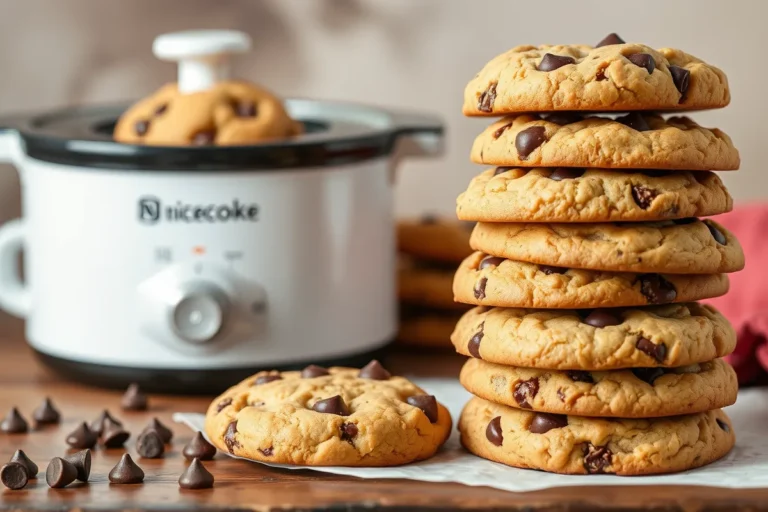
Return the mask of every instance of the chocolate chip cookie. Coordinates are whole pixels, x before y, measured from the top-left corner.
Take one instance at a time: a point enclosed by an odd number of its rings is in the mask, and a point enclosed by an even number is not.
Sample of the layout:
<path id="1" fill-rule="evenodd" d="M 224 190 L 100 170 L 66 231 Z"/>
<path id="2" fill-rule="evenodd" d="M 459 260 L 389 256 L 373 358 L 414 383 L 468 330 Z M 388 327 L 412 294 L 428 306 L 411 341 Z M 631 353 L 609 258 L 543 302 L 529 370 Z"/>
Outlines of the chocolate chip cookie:
<path id="1" fill-rule="evenodd" d="M 609 272 L 540 265 L 510 260 L 477 252 L 464 260 L 456 273 L 453 286 L 455 300 L 462 303 L 489 306 L 562 309 L 635 306 L 685 302 L 720 296 L 728 292 L 729 281 L 726 274 L 696 275 Z"/>
<path id="2" fill-rule="evenodd" d="M 439 309 L 459 311 L 467 308 L 463 305 L 456 303 L 453 299 L 452 287 L 454 271 L 453 267 L 434 265 L 422 262 L 401 258 L 398 270 L 398 298 L 401 303 L 408 306 L 426 307 Z"/>
<path id="3" fill-rule="evenodd" d="M 566 474 L 591 474 L 644 475 L 677 472 L 702 466 L 715 461 L 726 455 L 736 442 L 729 418 L 720 410 L 667 418 L 645 419 L 608 419 L 558 415 L 528 411 L 492 403 L 480 398 L 472 398 L 465 407 L 458 425 L 462 443 L 469 451 L 481 457 L 512 466 Z"/>
<path id="4" fill-rule="evenodd" d="M 427 308 L 401 308 L 406 311 L 401 312 L 399 323 L 399 328 L 396 340 L 401 345 L 436 348 L 451 348 L 450 337 L 461 315 L 459 312 L 434 310 Z"/>
<path id="5" fill-rule="evenodd" d="M 561 267 L 630 272 L 663 272 L 675 274 L 702 274 L 735 272 L 744 268 L 744 255 L 738 240 L 722 226 L 711 220 L 687 219 L 649 223 L 572 224 L 512 223 L 478 223 L 472 234 L 471 245 L 474 250 L 514 260 Z"/>
<path id="6" fill-rule="evenodd" d="M 303 124 L 291 119 L 280 100 L 268 91 L 252 84 L 232 81 L 217 83 L 207 90 L 186 94 L 180 93 L 176 84 L 167 84 L 151 96 L 140 101 L 128 109 L 120 118 L 114 131 L 115 141 L 133 144 L 175 146 L 239 145 L 285 138 L 303 133 Z"/>
<path id="7" fill-rule="evenodd" d="M 472 180 L 467 190 L 457 198 L 457 214 L 460 219 L 489 222 L 547 222 L 570 223 L 624 221 L 652 221 L 714 215 L 731 211 L 734 202 L 719 177 L 711 172 L 675 172 L 653 171 L 616 172 L 594 169 L 556 168 L 518 168 L 501 167 L 484 171 Z"/>
<path id="8" fill-rule="evenodd" d="M 727 78 L 721 70 L 679 50 L 664 48 L 657 50 L 641 44 L 626 43 L 616 36 L 610 44 L 600 44 L 596 47 L 581 45 L 566 45 L 518 46 L 494 58 L 470 81 L 465 90 L 463 112 L 470 116 L 493 116 L 525 112 L 576 111 L 686 110 L 718 108 L 728 105 L 730 96 Z"/>
<path id="9" fill-rule="evenodd" d="M 469 247 L 469 239 L 474 223 L 446 219 L 425 215 L 420 219 L 400 220 L 397 225 L 397 238 L 398 250 L 402 253 L 418 259 L 429 261 L 458 264 L 473 251 Z"/>
<path id="10" fill-rule="evenodd" d="M 695 303 L 687 303 L 625 309 L 620 308 L 585 310 L 542 310 L 476 307 L 463 315 L 451 336 L 451 340 L 458 353 L 498 364 L 560 370 L 582 370 L 589 371 L 627 368 L 676 367 L 706 362 L 732 353 L 736 345 L 736 334 L 729 321 L 712 306 Z"/>
<path id="11" fill-rule="evenodd" d="M 212 402 L 207 412 L 205 427 L 208 437 L 219 449 L 238 456 L 265 462 L 314 466 L 393 466 L 430 458 L 449 437 L 452 420 L 447 409 L 426 392 L 404 378 L 393 376 L 375 360 L 362 369 L 308 367 L 300 372 L 261 372 L 231 388 Z"/>
<path id="12" fill-rule="evenodd" d="M 564 371 L 505 366 L 477 359 L 469 359 L 462 369 L 460 377 L 461 384 L 472 394 L 493 402 L 519 408 L 548 413 L 598 417 L 647 418 L 698 413 L 735 404 L 738 387 L 736 374 L 732 367 L 721 359 L 674 368 L 637 368 L 625 370 L 599 371 L 568 370 Z M 660 347 L 651 344 L 652 351 Z"/>

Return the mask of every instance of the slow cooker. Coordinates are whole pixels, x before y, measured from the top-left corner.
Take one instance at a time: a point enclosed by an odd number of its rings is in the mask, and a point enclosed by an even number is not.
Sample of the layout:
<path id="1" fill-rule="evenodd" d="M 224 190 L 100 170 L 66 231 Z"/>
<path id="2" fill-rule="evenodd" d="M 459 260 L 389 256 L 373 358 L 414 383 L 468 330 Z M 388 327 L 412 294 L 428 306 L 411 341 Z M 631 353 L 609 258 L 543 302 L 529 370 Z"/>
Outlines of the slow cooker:
<path id="1" fill-rule="evenodd" d="M 74 108 L 10 118 L 0 122 L 0 159 L 17 167 L 22 187 L 22 217 L 0 227 L 0 307 L 26 320 L 26 337 L 45 363 L 79 380 L 113 388 L 137 381 L 147 389 L 171 392 L 215 391 L 261 368 L 296 368 L 309 364 L 362 364 L 393 338 L 397 330 L 393 206 L 394 171 L 403 158 L 440 154 L 443 126 L 435 116 L 390 111 L 363 105 L 306 99 L 288 99 L 284 102 L 291 117 L 303 123 L 305 134 L 287 140 L 239 146 L 171 147 L 123 144 L 112 140 L 113 126 L 127 105 Z M 185 51 L 188 81 L 224 72 L 222 56 L 233 50 L 227 38 L 197 32 L 170 35 L 176 49 Z M 206 56 L 193 66 L 188 61 L 197 54 Z M 19 268 L 19 252 L 23 253 L 24 278 Z"/>

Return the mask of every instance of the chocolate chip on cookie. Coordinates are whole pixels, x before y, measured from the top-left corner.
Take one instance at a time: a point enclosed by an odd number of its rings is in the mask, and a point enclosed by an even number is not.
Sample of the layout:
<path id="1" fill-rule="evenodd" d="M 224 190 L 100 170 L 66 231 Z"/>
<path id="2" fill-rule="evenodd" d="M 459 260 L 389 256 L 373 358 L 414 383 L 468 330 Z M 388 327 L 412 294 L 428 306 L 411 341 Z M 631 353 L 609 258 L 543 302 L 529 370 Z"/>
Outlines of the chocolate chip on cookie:
<path id="1" fill-rule="evenodd" d="M 159 116 L 163 114 L 167 111 L 168 107 L 168 103 L 163 103 L 158 106 L 154 111 L 154 116 Z"/>
<path id="2" fill-rule="evenodd" d="M 674 285 L 659 274 L 645 274 L 640 277 L 641 292 L 646 298 L 650 304 L 660 304 L 673 302 L 677 298 L 677 293 Z"/>
<path id="3" fill-rule="evenodd" d="M 599 48 L 605 46 L 621 44 L 625 44 L 625 41 L 619 36 L 615 33 L 611 33 L 608 35 L 598 43 L 597 42 L 596 48 Z"/>
<path id="4" fill-rule="evenodd" d="M 641 185 L 634 185 L 632 188 L 632 195 L 635 202 L 638 206 L 644 210 L 647 210 L 651 206 L 653 201 L 659 194 L 657 191 L 653 190 Z"/>
<path id="5" fill-rule="evenodd" d="M 481 359 L 480 350 L 480 346 L 482 339 L 484 335 L 483 328 L 484 330 L 484 322 L 480 324 L 479 331 L 474 334 L 468 343 L 468 350 L 471 355 L 476 358 Z"/>
<path id="6" fill-rule="evenodd" d="M 497 167 L 494 172 L 494 176 L 504 173 L 512 169 L 513 169 L 513 167 L 509 167 L 501 166 L 499 167 Z"/>
<path id="7" fill-rule="evenodd" d="M 558 414 L 536 413 L 529 427 L 530 432 L 538 434 L 543 434 L 553 429 L 564 427 L 568 425 L 567 416 Z"/>
<path id="8" fill-rule="evenodd" d="M 229 406 L 232 402 L 232 398 L 227 398 L 223 400 L 222 400 L 218 403 L 216 407 L 218 412 L 220 413 L 223 409 Z"/>
<path id="9" fill-rule="evenodd" d="M 235 111 L 239 117 L 256 117 L 257 113 L 257 108 L 255 103 L 250 101 L 241 101 L 236 104 Z"/>
<path id="10" fill-rule="evenodd" d="M 724 432 L 729 433 L 731 429 L 729 424 L 718 418 L 717 417 L 716 421 L 718 425 Z"/>
<path id="11" fill-rule="evenodd" d="M 503 434 L 501 426 L 501 417 L 497 416 L 490 421 L 486 429 L 486 437 L 490 442 L 496 446 L 501 446 L 503 443 Z"/>
<path id="12" fill-rule="evenodd" d="M 558 112 L 550 114 L 543 117 L 546 121 L 554 123 L 563 126 L 577 122 L 582 120 L 583 116 L 579 114 L 575 113 L 563 112 Z"/>
<path id="13" fill-rule="evenodd" d="M 583 451 L 584 457 L 584 467 L 588 473 L 593 474 L 605 473 L 612 463 L 612 453 L 607 446 L 595 446 L 589 442 L 584 445 Z"/>
<path id="14" fill-rule="evenodd" d="M 140 136 L 144 136 L 148 132 L 150 123 L 148 120 L 138 120 L 134 125 L 135 133 Z"/>
<path id="15" fill-rule="evenodd" d="M 679 92 L 683 95 L 688 90 L 690 78 L 690 71 L 677 66 L 672 65 L 668 67 L 672 77 L 675 85 Z"/>
<path id="16" fill-rule="evenodd" d="M 569 270 L 566 268 L 559 267 L 547 265 L 539 265 L 539 270 L 547 275 L 560 274 L 564 274 Z"/>
<path id="17" fill-rule="evenodd" d="M 438 418 L 438 408 L 436 398 L 432 395 L 415 395 L 407 398 L 406 401 L 409 404 L 422 410 L 431 423 L 437 422 Z"/>
<path id="18" fill-rule="evenodd" d="M 228 449 L 229 453 L 234 453 L 234 449 L 240 447 L 240 444 L 236 438 L 237 430 L 237 425 L 238 421 L 234 420 L 229 423 L 227 427 L 226 431 L 224 435 L 224 442 Z"/>
<path id="19" fill-rule="evenodd" d="M 589 313 L 584 320 L 584 323 L 599 328 L 610 326 L 620 325 L 622 321 L 618 316 L 606 309 L 596 309 Z"/>
<path id="20" fill-rule="evenodd" d="M 633 112 L 623 116 L 616 118 L 616 121 L 629 127 L 640 132 L 651 130 L 650 126 L 643 115 L 637 112 Z"/>
<path id="21" fill-rule="evenodd" d="M 391 373 L 384 368 L 379 362 L 378 360 L 373 360 L 361 369 L 358 376 L 361 378 L 376 380 L 387 380 L 391 378 Z"/>
<path id="22" fill-rule="evenodd" d="M 214 143 L 216 138 L 216 131 L 212 129 L 207 130 L 203 130 L 196 133 L 193 137 L 191 143 L 196 146 L 203 146 L 210 145 Z"/>
<path id="23" fill-rule="evenodd" d="M 532 409 L 531 403 L 537 394 L 539 389 L 539 382 L 538 378 L 533 378 L 528 380 L 519 382 L 514 386 L 513 396 L 521 408 Z"/>
<path id="24" fill-rule="evenodd" d="M 665 360 L 667 352 L 667 346 L 663 343 L 655 344 L 651 341 L 643 337 L 639 337 L 636 343 L 636 348 L 661 363 Z"/>
<path id="25" fill-rule="evenodd" d="M 546 53 L 542 58 L 537 68 L 540 71 L 546 72 L 555 70 L 561 67 L 566 65 L 575 63 L 575 59 L 569 56 L 562 56 Z"/>
<path id="26" fill-rule="evenodd" d="M 644 53 L 637 53 L 635 54 L 627 55 L 627 59 L 639 67 L 645 68 L 649 74 L 652 74 L 656 66 L 655 60 L 650 54 Z"/>
<path id="27" fill-rule="evenodd" d="M 341 434 L 341 438 L 346 441 L 350 442 L 352 444 L 355 437 L 358 435 L 359 431 L 358 427 L 353 423 L 345 423 L 347 422 L 341 424 L 340 428 Z"/>
<path id="28" fill-rule="evenodd" d="M 519 157 L 524 160 L 535 150 L 546 141 L 546 129 L 542 126 L 532 126 L 521 131 L 516 135 L 515 144 Z"/>
<path id="29" fill-rule="evenodd" d="M 478 266 L 478 270 L 484 269 L 488 267 L 494 267 L 500 265 L 506 258 L 497 257 L 488 255 L 483 258 Z"/>
<path id="30" fill-rule="evenodd" d="M 280 380 L 283 378 L 278 374 L 269 374 L 267 375 L 263 375 L 256 378 L 253 385 L 261 385 Z"/>
<path id="31" fill-rule="evenodd" d="M 493 82 L 488 86 L 487 90 L 480 95 L 478 103 L 478 110 L 484 112 L 489 113 L 493 111 L 493 105 L 495 101 L 496 97 L 496 91 L 497 83 Z"/>
<path id="32" fill-rule="evenodd" d="M 575 382 L 594 383 L 594 380 L 592 376 L 589 372 L 580 370 L 569 370 L 565 372 L 569 378 Z"/>
<path id="33" fill-rule="evenodd" d="M 722 245 L 727 245 L 727 240 L 725 236 L 714 224 L 710 222 L 705 220 L 704 222 L 716 242 Z"/>
<path id="34" fill-rule="evenodd" d="M 486 297 L 486 292 L 485 294 L 487 282 L 487 278 L 483 277 L 477 283 L 474 288 L 473 292 L 476 299 L 482 299 Z"/>
<path id="35" fill-rule="evenodd" d="M 665 370 L 661 368 L 635 368 L 631 370 L 634 375 L 639 379 L 651 385 L 653 385 L 656 379 L 665 374 Z"/>
<path id="36" fill-rule="evenodd" d="M 494 138 L 497 139 L 509 128 L 513 125 L 513 123 L 509 123 L 504 125 L 503 125 L 494 132 L 493 135 Z"/>
<path id="37" fill-rule="evenodd" d="M 301 375 L 302 378 L 313 378 L 330 375 L 330 372 L 325 368 L 315 365 L 310 365 L 302 370 Z"/>
<path id="38" fill-rule="evenodd" d="M 349 416 L 350 412 L 346 404 L 340 395 L 335 395 L 335 396 L 317 401 L 312 408 L 315 411 L 320 413 L 331 414 L 342 416 Z"/>
<path id="39" fill-rule="evenodd" d="M 556 181 L 560 181 L 568 179 L 575 179 L 581 177 L 584 173 L 586 169 L 572 168 L 565 168 L 561 167 L 553 170 L 553 172 L 549 175 L 549 179 Z"/>

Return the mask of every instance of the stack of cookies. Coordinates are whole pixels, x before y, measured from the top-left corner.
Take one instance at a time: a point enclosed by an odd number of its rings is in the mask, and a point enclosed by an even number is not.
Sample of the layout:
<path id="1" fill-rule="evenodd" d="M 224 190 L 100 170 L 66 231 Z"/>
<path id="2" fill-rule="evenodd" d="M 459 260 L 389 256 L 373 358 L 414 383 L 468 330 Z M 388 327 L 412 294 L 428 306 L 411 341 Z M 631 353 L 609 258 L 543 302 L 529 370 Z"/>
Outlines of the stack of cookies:
<path id="1" fill-rule="evenodd" d="M 458 352 L 471 357 L 462 370 L 461 383 L 475 396 L 465 407 L 459 425 L 464 446 L 481 457 L 515 466 L 564 473 L 608 473 L 631 475 L 673 472 L 701 466 L 723 457 L 736 442 L 729 418 L 719 409 L 735 402 L 738 384 L 733 369 L 721 359 L 735 348 L 735 333 L 726 319 L 714 308 L 694 302 L 728 292 L 728 273 L 742 269 L 745 260 L 738 241 L 715 221 L 698 219 L 731 210 L 732 199 L 714 170 L 736 170 L 740 158 L 726 133 L 700 126 L 688 117 L 662 117 L 658 112 L 721 108 L 731 100 L 726 78 L 720 70 L 681 51 L 626 43 L 613 33 L 595 46 L 519 46 L 491 60 L 466 88 L 464 114 L 472 116 L 503 116 L 475 139 L 472 162 L 494 166 L 478 175 L 458 198 L 458 218 L 477 222 L 469 243 L 476 252 L 462 262 L 456 274 L 453 288 L 456 301 L 477 306 L 461 317 L 451 338 Z"/>
<path id="2" fill-rule="evenodd" d="M 452 284 L 456 266 L 472 252 L 469 246 L 469 238 L 475 224 L 429 215 L 416 219 L 402 219 L 397 226 L 397 241 L 399 254 L 398 283 L 398 293 L 400 304 L 399 330 L 397 340 L 399 344 L 427 348 L 449 348 L 451 334 L 458 320 L 469 307 L 453 301 Z"/>

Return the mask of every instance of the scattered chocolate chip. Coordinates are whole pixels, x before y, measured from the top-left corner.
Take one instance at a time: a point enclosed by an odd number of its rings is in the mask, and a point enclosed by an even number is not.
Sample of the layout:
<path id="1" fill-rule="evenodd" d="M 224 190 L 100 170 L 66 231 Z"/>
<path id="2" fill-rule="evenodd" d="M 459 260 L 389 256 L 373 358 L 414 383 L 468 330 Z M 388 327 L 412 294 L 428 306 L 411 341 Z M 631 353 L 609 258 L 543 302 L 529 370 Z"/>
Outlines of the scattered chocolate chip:
<path id="1" fill-rule="evenodd" d="M 22 464 L 15 462 L 10 462 L 0 467 L 0 482 L 7 488 L 11 490 L 18 490 L 24 488 L 27 484 L 29 480 L 29 476 L 26 468 Z"/>
<path id="2" fill-rule="evenodd" d="M 480 95 L 478 105 L 478 110 L 489 113 L 493 111 L 493 105 L 495 101 L 496 97 L 496 83 L 490 83 L 487 90 Z"/>
<path id="3" fill-rule="evenodd" d="M 650 207 L 654 199 L 658 196 L 658 192 L 641 185 L 634 185 L 632 188 L 632 195 L 635 202 L 638 206 L 645 210 Z"/>
<path id="4" fill-rule="evenodd" d="M 216 135 L 216 130 L 204 130 L 195 134 L 192 139 L 192 144 L 197 146 L 201 146 L 210 145 L 214 143 Z"/>
<path id="5" fill-rule="evenodd" d="M 257 109 L 256 104 L 250 101 L 245 101 L 237 103 L 235 110 L 239 118 L 240 117 L 256 117 L 257 113 Z"/>
<path id="6" fill-rule="evenodd" d="M 655 69 L 656 65 L 655 61 L 651 55 L 646 53 L 637 53 L 626 56 L 628 60 L 639 67 L 645 68 L 649 74 L 652 74 Z"/>
<path id="7" fill-rule="evenodd" d="M 618 325 L 622 323 L 622 321 L 619 317 L 608 310 L 602 309 L 596 309 L 589 314 L 584 320 L 584 323 L 594 327 L 599 328 Z"/>
<path id="8" fill-rule="evenodd" d="M 358 377 L 363 378 L 374 380 L 387 380 L 391 378 L 391 374 L 380 364 L 378 360 L 373 360 L 360 370 Z"/>
<path id="9" fill-rule="evenodd" d="M 141 457 L 151 459 L 160 458 L 164 454 L 165 446 L 160 434 L 154 430 L 145 430 L 138 436 L 136 443 L 136 450 Z"/>
<path id="10" fill-rule="evenodd" d="M 716 421 L 718 425 L 724 432 L 729 433 L 731 429 L 729 424 L 722 420 L 718 418 L 717 417 Z"/>
<path id="11" fill-rule="evenodd" d="M 49 463 L 46 472 L 46 481 L 50 488 L 63 488 L 76 480 L 78 472 L 76 468 L 71 462 L 59 457 L 54 457 Z"/>
<path id="12" fill-rule="evenodd" d="M 547 275 L 559 274 L 563 274 L 569 270 L 566 268 L 558 267 L 546 265 L 539 265 L 539 270 Z"/>
<path id="13" fill-rule="evenodd" d="M 97 434 L 91 430 L 85 422 L 82 422 L 75 430 L 68 434 L 65 441 L 71 448 L 78 449 L 85 449 L 92 448 L 96 445 L 98 438 Z"/>
<path id="14" fill-rule="evenodd" d="M 528 380 L 518 382 L 514 387 L 513 396 L 521 408 L 532 409 L 531 403 L 538 392 L 539 388 L 539 379 L 535 377 Z"/>
<path id="15" fill-rule="evenodd" d="M 437 422 L 438 418 L 438 407 L 436 399 L 433 395 L 415 395 L 407 398 L 406 401 L 409 404 L 422 410 L 431 423 Z"/>
<path id="16" fill-rule="evenodd" d="M 540 71 L 549 72 L 557 69 L 563 66 L 575 63 L 575 59 L 569 56 L 562 56 L 546 53 L 542 58 L 537 68 Z"/>
<path id="17" fill-rule="evenodd" d="M 33 413 L 33 418 L 37 425 L 48 425 L 60 423 L 60 414 L 53 404 L 50 398 L 46 397 L 43 402 Z"/>
<path id="18" fill-rule="evenodd" d="M 482 339 L 484 336 L 483 328 L 484 330 L 484 322 L 480 324 L 480 328 L 478 332 L 474 334 L 468 343 L 468 350 L 470 354 L 474 357 L 478 359 L 482 359 L 480 352 L 480 346 Z"/>
<path id="19" fill-rule="evenodd" d="M 313 378 L 330 375 L 330 372 L 326 368 L 315 365 L 310 365 L 302 370 L 301 375 L 302 378 Z"/>
<path id="20" fill-rule="evenodd" d="M 501 174 L 513 169 L 513 167 L 497 167 L 494 172 L 494 176 Z"/>
<path id="21" fill-rule="evenodd" d="M 529 431 L 536 434 L 543 434 L 553 429 L 564 427 L 568 425 L 567 416 L 558 414 L 536 413 L 529 427 Z"/>
<path id="22" fill-rule="evenodd" d="M 655 344 L 651 341 L 643 337 L 639 337 L 636 343 L 636 348 L 638 349 L 647 355 L 653 358 L 660 363 L 664 361 L 667 353 L 667 346 L 663 343 Z"/>
<path id="23" fill-rule="evenodd" d="M 490 442 L 496 446 L 501 446 L 503 442 L 503 434 L 501 426 L 501 417 L 497 416 L 490 421 L 486 429 L 486 437 Z"/>
<path id="24" fill-rule="evenodd" d="M 142 391 L 137 383 L 131 383 L 128 387 L 121 401 L 122 410 L 143 411 L 147 410 L 148 404 L 147 396 Z"/>
<path id="25" fill-rule="evenodd" d="M 500 265 L 506 259 L 501 257 L 489 256 L 485 256 L 481 261 L 478 267 L 478 271 L 484 269 L 488 267 L 495 266 L 493 267 Z"/>
<path id="26" fill-rule="evenodd" d="M 165 113 L 168 107 L 168 104 L 161 104 L 155 109 L 154 114 L 155 116 L 159 116 Z"/>
<path id="27" fill-rule="evenodd" d="M 327 414 L 333 414 L 343 416 L 348 416 L 350 413 L 348 408 L 342 397 L 339 395 L 335 395 L 335 396 L 317 401 L 313 406 L 312 409 L 317 412 Z"/>
<path id="28" fill-rule="evenodd" d="M 592 376 L 589 372 L 580 370 L 569 370 L 565 372 L 569 378 L 575 382 L 595 383 Z"/>
<path id="29" fill-rule="evenodd" d="M 673 284 L 658 274 L 645 274 L 640 277 L 641 292 L 647 299 L 650 304 L 661 304 L 673 302 L 676 297 L 676 290 Z"/>
<path id="30" fill-rule="evenodd" d="M 137 484 L 142 483 L 145 475 L 142 469 L 136 464 L 128 453 L 122 455 L 120 460 L 112 469 L 109 473 L 108 476 L 109 481 L 114 484 Z"/>
<path id="31" fill-rule="evenodd" d="M 637 112 L 632 112 L 632 113 L 616 118 L 616 121 L 629 127 L 637 131 L 642 132 L 647 131 L 651 129 L 649 125 L 643 115 Z"/>
<path id="32" fill-rule="evenodd" d="M 135 133 L 140 136 L 144 136 L 148 131 L 150 124 L 149 120 L 138 120 L 134 125 Z"/>
<path id="33" fill-rule="evenodd" d="M 665 373 L 664 369 L 660 368 L 635 368 L 631 370 L 634 375 L 639 379 L 653 386 L 655 380 L 661 376 Z"/>
<path id="34" fill-rule="evenodd" d="M 608 66 L 599 67 L 595 75 L 595 80 L 598 81 L 603 81 L 607 79 L 605 75 L 605 71 L 607 67 Z"/>
<path id="35" fill-rule="evenodd" d="M 589 474 L 605 473 L 607 468 L 611 465 L 612 459 L 612 453 L 607 446 L 595 446 L 591 443 L 586 443 L 583 449 L 584 459 L 584 467 Z"/>
<path id="36" fill-rule="evenodd" d="M 611 33 L 600 41 L 596 46 L 597 48 L 610 45 L 625 44 L 625 41 L 619 36 L 615 33 Z"/>
<path id="37" fill-rule="evenodd" d="M 256 378 L 254 385 L 260 385 L 268 383 L 279 380 L 282 380 L 282 377 L 278 374 L 271 374 L 267 375 L 263 375 Z"/>
<path id="38" fill-rule="evenodd" d="M 516 135 L 515 142 L 515 146 L 519 156 L 524 161 L 529 155 L 546 141 L 546 129 L 542 126 L 532 126 L 521 131 Z"/>
<path id="39" fill-rule="evenodd" d="M 64 460 L 71 463 L 76 468 L 77 472 L 76 480 L 83 482 L 87 482 L 89 480 L 92 458 L 90 449 L 85 449 L 64 457 Z"/>
<path id="40" fill-rule="evenodd" d="M 212 460 L 217 452 L 216 448 L 204 438 L 201 432 L 197 432 L 193 437 L 188 444 L 185 445 L 182 452 L 184 457 L 188 459 L 198 458 L 201 460 Z"/>
<path id="41" fill-rule="evenodd" d="M 13 455 L 8 462 L 20 463 L 26 469 L 29 479 L 36 479 L 39 469 L 37 465 L 26 455 L 24 451 L 19 449 Z"/>
<path id="42" fill-rule="evenodd" d="M 0 423 L 0 431 L 4 433 L 24 433 L 28 431 L 28 423 L 21 415 L 16 407 L 13 407 L 5 418 Z"/>
<path id="43" fill-rule="evenodd" d="M 354 438 L 358 435 L 359 430 L 356 424 L 352 423 L 348 423 L 344 422 L 340 427 L 341 435 L 341 439 L 352 443 Z"/>
<path id="44" fill-rule="evenodd" d="M 106 448 L 121 448 L 130 436 L 130 433 L 125 430 L 120 426 L 115 425 L 111 425 L 102 433 L 101 440 L 102 445 Z"/>
<path id="45" fill-rule="evenodd" d="M 181 475 L 178 481 L 180 487 L 184 489 L 188 489 L 192 490 L 212 488 L 214 484 L 214 477 L 203 465 L 198 458 L 193 458 L 190 464 Z"/>
<path id="46" fill-rule="evenodd" d="M 476 299 L 484 299 L 486 295 L 485 293 L 487 282 L 487 278 L 484 277 L 479 280 L 474 288 L 473 292 Z"/>
<path id="47" fill-rule="evenodd" d="M 264 449 L 258 449 L 259 452 L 263 455 L 268 457 L 273 455 L 273 451 L 274 451 L 273 447 L 269 446 L 271 447 Z"/>
<path id="48" fill-rule="evenodd" d="M 217 411 L 217 413 L 219 413 L 225 408 L 232 404 L 232 398 L 225 398 L 218 403 L 216 407 Z"/>
<path id="49" fill-rule="evenodd" d="M 118 426 L 122 426 L 122 423 L 111 415 L 108 410 L 104 409 L 98 418 L 92 421 L 89 428 L 99 437 L 110 423 Z"/>
<path id="50" fill-rule="evenodd" d="M 689 86 L 690 76 L 690 72 L 687 70 L 680 67 L 672 65 L 668 68 L 672 76 L 673 81 L 677 89 L 681 94 L 685 94 Z"/>
<path id="51" fill-rule="evenodd" d="M 562 126 L 574 123 L 583 120 L 583 116 L 581 114 L 566 112 L 559 112 L 555 113 L 549 114 L 543 117 L 546 121 L 554 123 Z"/>
<path id="52" fill-rule="evenodd" d="M 561 181 L 567 179 L 575 179 L 581 177 L 584 173 L 586 169 L 570 168 L 564 168 L 560 167 L 562 168 L 557 168 L 549 175 L 549 179 L 556 181 Z"/>
<path id="53" fill-rule="evenodd" d="M 498 139 L 505 131 L 513 125 L 513 123 L 510 123 L 503 125 L 495 131 L 494 130 L 493 137 L 494 139 Z"/>
<path id="54" fill-rule="evenodd" d="M 708 221 L 704 221 L 711 234 L 717 243 L 721 245 L 727 245 L 727 240 L 725 236 L 719 228 L 712 223 Z"/>
<path id="55" fill-rule="evenodd" d="M 234 449 L 240 447 L 240 444 L 235 437 L 237 433 L 237 420 L 233 420 L 228 426 L 225 432 L 224 441 L 230 453 L 234 454 Z"/>

